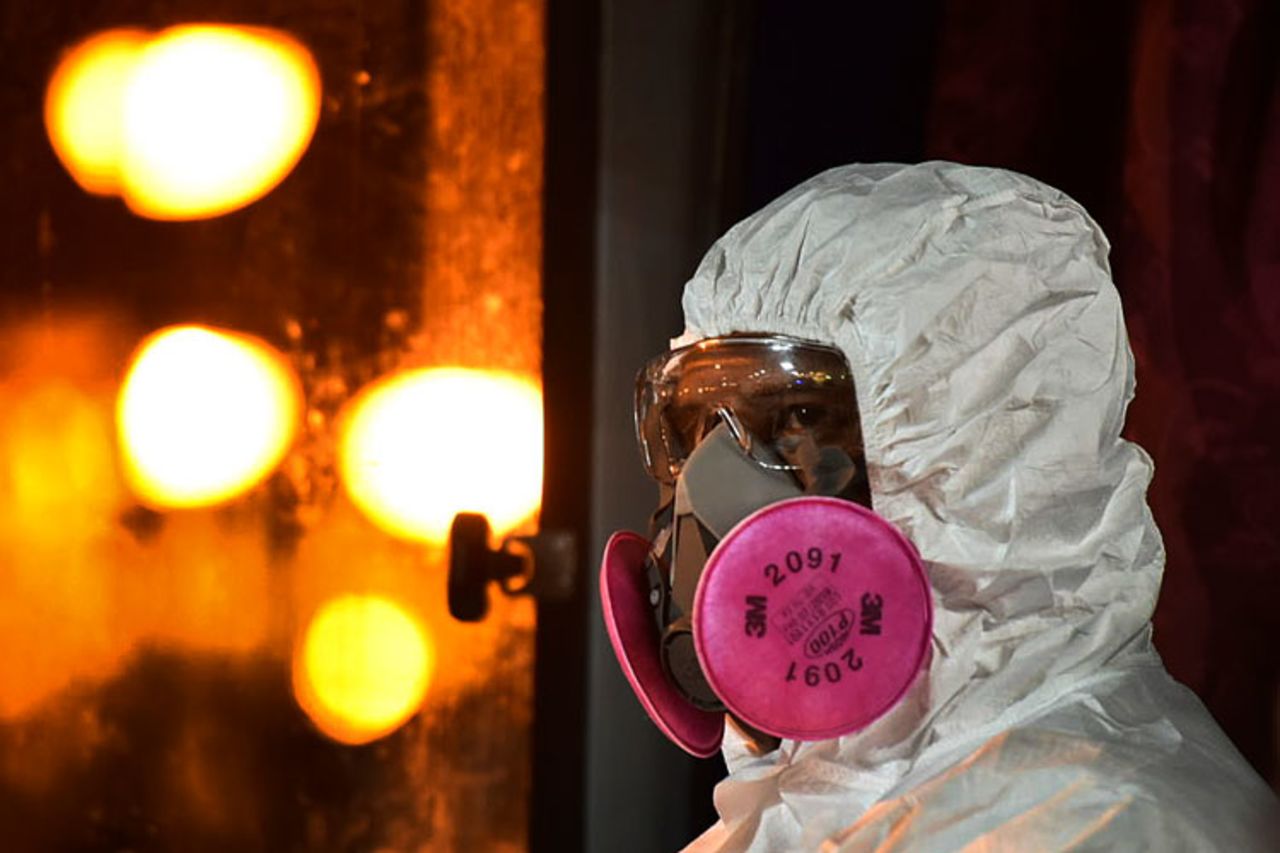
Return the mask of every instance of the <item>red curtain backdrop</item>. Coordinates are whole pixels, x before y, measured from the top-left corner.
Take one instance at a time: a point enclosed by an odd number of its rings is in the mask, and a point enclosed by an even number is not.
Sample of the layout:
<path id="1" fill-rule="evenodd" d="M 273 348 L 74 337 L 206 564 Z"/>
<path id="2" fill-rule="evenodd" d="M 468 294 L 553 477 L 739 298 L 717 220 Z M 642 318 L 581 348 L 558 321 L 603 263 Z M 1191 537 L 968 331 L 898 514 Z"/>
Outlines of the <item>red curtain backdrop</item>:
<path id="1" fill-rule="evenodd" d="M 928 156 L 1018 169 L 1064 189 L 1093 212 L 1113 242 L 1112 262 L 1138 364 L 1138 395 L 1130 411 L 1128 434 L 1154 456 L 1157 474 L 1149 497 L 1169 551 L 1164 586 L 1155 620 L 1157 645 L 1172 673 L 1197 691 L 1247 758 L 1276 784 L 1280 660 L 1280 85 L 1280 4 L 1272 0 L 1091 0 L 1051 3 L 949 0 L 944 6 L 927 145 Z"/>

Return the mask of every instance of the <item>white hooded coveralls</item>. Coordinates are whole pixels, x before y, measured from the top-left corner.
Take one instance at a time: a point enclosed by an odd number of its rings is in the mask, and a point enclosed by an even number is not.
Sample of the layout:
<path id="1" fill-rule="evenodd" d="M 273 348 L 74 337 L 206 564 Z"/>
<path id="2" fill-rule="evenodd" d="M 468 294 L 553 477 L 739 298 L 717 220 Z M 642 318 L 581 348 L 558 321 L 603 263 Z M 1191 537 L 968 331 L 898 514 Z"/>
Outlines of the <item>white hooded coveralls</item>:
<path id="1" fill-rule="evenodd" d="M 687 329 L 679 343 L 735 332 L 779 333 L 836 345 L 847 355 L 856 381 L 874 509 L 912 539 L 928 567 L 935 607 L 932 660 L 904 702 L 869 728 L 835 740 L 784 744 L 766 757 L 753 758 L 729 729 L 724 748 L 730 774 L 714 793 L 721 820 L 688 848 L 698 851 L 1280 850 L 1271 825 L 1276 798 L 1226 738 L 1193 693 L 1169 677 L 1151 643 L 1151 621 L 1164 563 L 1163 543 L 1144 498 L 1153 465 L 1142 449 L 1120 437 L 1135 371 L 1103 234 L 1083 209 L 1062 193 L 1014 172 L 937 163 L 838 167 L 811 179 L 731 229 L 706 255 L 683 295 Z"/>

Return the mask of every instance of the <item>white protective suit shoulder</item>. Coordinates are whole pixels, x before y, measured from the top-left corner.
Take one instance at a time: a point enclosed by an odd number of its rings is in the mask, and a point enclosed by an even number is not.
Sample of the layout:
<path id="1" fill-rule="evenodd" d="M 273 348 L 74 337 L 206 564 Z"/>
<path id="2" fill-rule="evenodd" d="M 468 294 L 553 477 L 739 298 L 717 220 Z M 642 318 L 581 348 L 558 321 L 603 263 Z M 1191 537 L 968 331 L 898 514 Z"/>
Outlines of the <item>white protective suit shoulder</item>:
<path id="1" fill-rule="evenodd" d="M 708 253 L 685 290 L 686 341 L 733 332 L 782 333 L 840 346 L 851 363 L 857 385 L 874 508 L 914 541 L 928 567 L 936 608 L 931 664 L 906 701 L 867 730 L 834 741 L 795 743 L 754 759 L 727 730 L 725 752 L 731 774 L 715 791 L 720 820 L 690 850 L 1232 850 L 1275 850 L 1273 793 L 1233 747 L 1192 692 L 1170 679 L 1151 644 L 1151 623 L 1164 561 L 1161 539 L 1144 499 L 1153 464 L 1139 447 L 1119 437 L 1135 380 L 1118 294 L 1109 277 L 1107 240 L 1082 208 L 1060 192 L 1016 173 L 946 164 L 845 166 L 818 175 L 731 229 Z"/>

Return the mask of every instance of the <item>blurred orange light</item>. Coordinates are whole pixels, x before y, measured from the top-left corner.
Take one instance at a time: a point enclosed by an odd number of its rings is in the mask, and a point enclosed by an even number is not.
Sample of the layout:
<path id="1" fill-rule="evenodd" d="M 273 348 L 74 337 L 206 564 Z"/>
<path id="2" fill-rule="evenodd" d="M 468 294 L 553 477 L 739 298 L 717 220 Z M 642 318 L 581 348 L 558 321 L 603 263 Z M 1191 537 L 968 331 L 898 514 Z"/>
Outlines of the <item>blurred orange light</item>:
<path id="1" fill-rule="evenodd" d="M 421 625 L 394 602 L 375 596 L 348 595 L 331 600 L 318 611 L 306 629 L 293 658 L 293 682 L 296 699 L 320 730 L 334 739 L 347 744 L 363 744 L 393 732 L 416 713 L 421 705 L 435 666 L 435 650 Z"/>
<path id="2" fill-rule="evenodd" d="M 5 395 L 3 423 L 0 427 L 0 500 L 6 519 L 31 537 L 66 540 L 71 533 L 106 526 L 119 492 L 112 442 L 109 408 L 68 383 L 55 380 L 27 389 L 26 393 Z"/>
<path id="3" fill-rule="evenodd" d="M 260 340 L 237 334 L 193 325 L 167 327 L 148 338 L 135 355 L 117 402 L 117 420 L 127 482 L 143 502 L 160 507 L 187 507 L 217 504 L 250 489 L 274 470 L 291 443 L 301 409 L 298 381 L 281 355 Z"/>
<path id="4" fill-rule="evenodd" d="M 340 469 L 344 485 L 356 504 L 379 526 L 396 536 L 435 543 L 445 543 L 455 513 L 466 511 L 485 513 L 498 536 L 507 533 L 532 516 L 540 504 L 543 454 L 542 394 L 534 383 L 508 374 L 452 368 L 414 370 L 390 377 L 362 393 L 353 402 L 341 436 Z"/>
<path id="5" fill-rule="evenodd" d="M 319 116 L 320 79 L 310 51 L 287 35 L 268 29 L 215 25 L 184 25 L 165 30 L 151 38 L 137 30 L 112 30 L 76 46 L 55 72 L 46 97 L 46 122 L 55 150 L 79 183 L 93 193 L 120 193 L 133 212 L 155 219 L 189 219 L 216 216 L 244 206 L 268 193 L 291 171 L 309 144 Z"/>
<path id="6" fill-rule="evenodd" d="M 306 48 L 280 33 L 258 29 L 200 25 L 176 27 L 163 32 L 139 54 L 125 98 L 123 121 L 123 195 L 130 208 L 144 216 L 161 219 L 188 219 L 218 215 L 241 207 L 265 195 L 290 172 L 309 143 L 318 119 L 320 84 L 315 63 Z"/>
<path id="7" fill-rule="evenodd" d="M 45 103 L 45 122 L 55 152 L 79 185 L 91 194 L 109 194 L 119 191 L 124 96 L 137 57 L 146 41 L 146 34 L 140 30 L 119 29 L 102 32 L 78 44 L 62 59 L 47 88 Z"/>

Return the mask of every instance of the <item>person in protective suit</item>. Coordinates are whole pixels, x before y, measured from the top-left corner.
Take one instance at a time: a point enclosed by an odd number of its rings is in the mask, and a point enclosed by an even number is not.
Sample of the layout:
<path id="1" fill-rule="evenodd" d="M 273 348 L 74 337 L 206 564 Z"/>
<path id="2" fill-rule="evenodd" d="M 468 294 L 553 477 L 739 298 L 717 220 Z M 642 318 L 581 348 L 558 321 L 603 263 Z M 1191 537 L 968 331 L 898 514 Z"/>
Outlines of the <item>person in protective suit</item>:
<path id="1" fill-rule="evenodd" d="M 846 166 L 819 174 L 732 228 L 708 252 L 683 294 L 687 328 L 676 347 L 742 334 L 830 346 L 847 359 L 860 427 L 858 469 L 871 510 L 912 544 L 922 566 L 932 610 L 918 675 L 871 723 L 838 738 L 774 739 L 733 715 L 722 736 L 729 775 L 714 792 L 720 821 L 687 848 L 694 851 L 862 850 L 1277 850 L 1274 795 L 1223 734 L 1195 695 L 1167 674 L 1150 638 L 1165 551 L 1144 496 L 1154 468 L 1145 451 L 1120 436 L 1135 377 L 1118 295 L 1109 275 L 1107 239 L 1083 209 L 1064 194 L 1017 173 L 943 163 Z M 717 408 L 735 438 L 751 453 L 740 419 Z M 669 510 L 688 489 L 673 480 L 662 499 Z M 650 604 L 665 596 L 659 577 Z"/>

